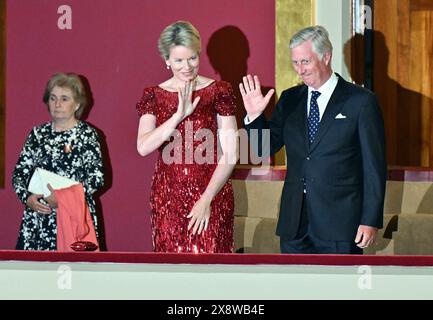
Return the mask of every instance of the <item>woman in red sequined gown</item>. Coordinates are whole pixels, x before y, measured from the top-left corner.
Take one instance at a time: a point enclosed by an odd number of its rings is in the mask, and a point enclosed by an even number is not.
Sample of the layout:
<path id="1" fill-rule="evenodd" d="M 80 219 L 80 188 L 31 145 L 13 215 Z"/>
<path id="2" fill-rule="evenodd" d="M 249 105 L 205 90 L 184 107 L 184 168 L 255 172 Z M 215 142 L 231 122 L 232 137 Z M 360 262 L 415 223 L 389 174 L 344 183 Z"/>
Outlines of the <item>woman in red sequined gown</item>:
<path id="1" fill-rule="evenodd" d="M 158 148 L 159 155 L 152 181 L 151 192 L 151 222 L 154 252 L 227 253 L 233 251 L 233 219 L 234 203 L 232 186 L 229 179 L 237 159 L 237 146 L 234 96 L 230 84 L 223 81 L 217 81 L 198 75 L 199 59 L 201 46 L 199 33 L 189 22 L 179 21 L 165 28 L 160 37 L 158 47 L 167 67 L 174 74 L 171 78 L 157 86 L 145 88 L 141 100 L 136 104 L 140 118 L 137 141 L 137 151 L 144 157 Z"/>

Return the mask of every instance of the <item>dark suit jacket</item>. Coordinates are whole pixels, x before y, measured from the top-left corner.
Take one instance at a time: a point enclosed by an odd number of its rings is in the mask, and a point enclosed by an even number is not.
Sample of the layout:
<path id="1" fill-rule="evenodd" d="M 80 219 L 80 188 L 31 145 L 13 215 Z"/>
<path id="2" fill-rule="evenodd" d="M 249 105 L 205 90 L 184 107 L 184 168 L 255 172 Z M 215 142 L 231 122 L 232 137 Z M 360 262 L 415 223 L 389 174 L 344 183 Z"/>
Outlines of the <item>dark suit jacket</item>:
<path id="1" fill-rule="evenodd" d="M 275 154 L 284 144 L 287 157 L 287 171 L 281 199 L 280 213 L 277 228 L 277 235 L 293 239 L 296 235 L 299 223 L 305 182 L 307 211 L 312 232 L 321 239 L 335 241 L 354 241 L 359 224 L 382 228 L 383 224 L 383 207 L 387 172 L 385 150 L 385 138 L 383 120 L 376 96 L 371 92 L 359 86 L 347 82 L 339 76 L 338 83 L 329 101 L 312 145 L 310 147 L 307 136 L 307 104 L 308 88 L 305 84 L 284 90 L 269 121 L 262 115 L 245 127 L 251 137 L 252 129 L 258 129 L 259 134 L 264 129 L 270 129 L 270 154 Z M 335 117 L 339 114 L 343 115 L 343 119 Z"/>

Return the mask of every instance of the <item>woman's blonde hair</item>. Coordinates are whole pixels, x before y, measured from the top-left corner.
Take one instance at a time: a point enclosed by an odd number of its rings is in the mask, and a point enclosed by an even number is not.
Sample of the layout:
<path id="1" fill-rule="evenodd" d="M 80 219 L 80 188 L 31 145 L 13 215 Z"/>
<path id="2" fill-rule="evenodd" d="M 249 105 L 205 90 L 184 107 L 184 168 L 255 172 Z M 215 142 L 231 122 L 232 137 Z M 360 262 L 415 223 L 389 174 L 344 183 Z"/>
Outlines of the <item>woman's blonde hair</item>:
<path id="1" fill-rule="evenodd" d="M 186 21 L 178 21 L 172 24 L 171 24 L 164 29 L 161 34 L 158 41 L 158 47 L 160 54 L 164 60 L 168 60 L 170 53 L 171 48 L 178 45 L 186 47 L 194 51 L 198 54 L 201 52 L 201 40 L 200 35 L 198 31 L 190 22 Z"/>

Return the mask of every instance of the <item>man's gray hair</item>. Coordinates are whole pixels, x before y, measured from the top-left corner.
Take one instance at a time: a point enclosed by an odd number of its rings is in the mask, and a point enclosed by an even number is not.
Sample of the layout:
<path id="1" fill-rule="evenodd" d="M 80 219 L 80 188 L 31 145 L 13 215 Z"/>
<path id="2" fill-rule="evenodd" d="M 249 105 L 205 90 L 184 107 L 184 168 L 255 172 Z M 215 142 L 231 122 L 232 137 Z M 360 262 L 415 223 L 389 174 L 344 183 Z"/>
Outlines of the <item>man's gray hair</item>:
<path id="1" fill-rule="evenodd" d="M 310 26 L 299 31 L 293 35 L 290 41 L 290 48 L 292 49 L 300 45 L 306 41 L 311 40 L 312 44 L 313 51 L 318 55 L 319 59 L 322 59 L 324 54 L 328 52 L 332 54 L 332 50 L 333 48 L 331 43 L 329 39 L 329 35 L 327 31 L 324 27 L 320 26 Z"/>

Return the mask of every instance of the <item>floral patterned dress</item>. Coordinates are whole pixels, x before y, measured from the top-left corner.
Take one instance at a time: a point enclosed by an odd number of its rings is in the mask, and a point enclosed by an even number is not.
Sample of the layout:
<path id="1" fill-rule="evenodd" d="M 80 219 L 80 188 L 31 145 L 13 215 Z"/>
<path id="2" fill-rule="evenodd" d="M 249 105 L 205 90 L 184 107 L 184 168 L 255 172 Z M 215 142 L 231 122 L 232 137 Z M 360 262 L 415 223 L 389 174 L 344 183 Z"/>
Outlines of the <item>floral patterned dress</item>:
<path id="1" fill-rule="evenodd" d="M 173 136 L 174 140 L 163 144 L 159 149 L 159 155 L 152 181 L 151 192 L 151 221 L 154 251 L 159 252 L 192 253 L 228 253 L 233 251 L 234 196 L 231 181 L 227 181 L 212 201 L 208 229 L 200 234 L 193 235 L 191 230 L 186 230 L 190 220 L 187 216 L 206 188 L 217 165 L 217 152 L 218 148 L 217 133 L 218 129 L 217 115 L 226 116 L 231 116 L 235 114 L 235 106 L 232 88 L 228 82 L 220 81 L 215 81 L 207 87 L 194 91 L 192 99 L 200 95 L 200 101 L 193 113 L 179 124 Z M 136 106 L 139 116 L 146 114 L 156 115 L 156 127 L 167 121 L 176 111 L 178 103 L 178 93 L 167 91 L 157 86 L 145 88 L 141 99 Z M 212 137 L 204 142 L 206 135 Z"/>
<path id="2" fill-rule="evenodd" d="M 39 167 L 80 182 L 84 188 L 86 200 L 96 229 L 98 225 L 97 221 L 95 203 L 92 194 L 103 186 L 103 166 L 98 135 L 95 129 L 83 121 L 79 121 L 74 127 L 66 131 L 55 131 L 51 122 L 33 128 L 28 136 L 13 172 L 12 184 L 17 196 L 24 205 L 31 194 L 27 189 L 31 177 L 35 169 Z M 56 212 L 54 208 L 51 214 L 45 214 L 37 213 L 26 205 L 21 225 L 16 250 L 56 250 L 57 243 L 56 238 L 57 233 Z"/>

